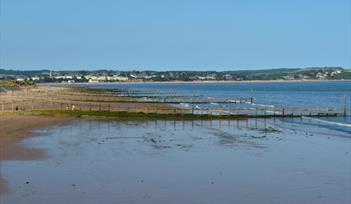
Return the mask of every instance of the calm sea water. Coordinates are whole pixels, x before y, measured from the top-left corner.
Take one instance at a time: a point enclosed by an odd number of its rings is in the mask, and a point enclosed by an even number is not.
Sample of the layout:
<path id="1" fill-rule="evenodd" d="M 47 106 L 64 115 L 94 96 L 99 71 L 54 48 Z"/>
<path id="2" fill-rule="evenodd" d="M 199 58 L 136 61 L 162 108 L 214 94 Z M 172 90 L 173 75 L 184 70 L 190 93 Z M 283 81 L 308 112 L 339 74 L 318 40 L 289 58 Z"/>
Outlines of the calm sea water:
<path id="1" fill-rule="evenodd" d="M 136 90 L 170 92 L 180 95 L 202 95 L 206 97 L 253 97 L 255 105 L 262 106 L 269 106 L 293 108 L 336 108 L 343 111 L 345 104 L 345 96 L 348 96 L 347 107 L 350 111 L 351 81 L 338 81 L 336 82 L 313 82 L 259 83 L 154 83 L 132 84 L 89 84 L 84 86 L 99 88 L 126 88 L 132 90 Z M 309 119 L 303 120 L 298 123 L 307 123 L 313 125 L 327 127 L 351 133 L 351 118 L 349 112 L 347 117 L 333 117 L 315 120 Z M 286 122 L 292 122 L 288 120 Z"/>

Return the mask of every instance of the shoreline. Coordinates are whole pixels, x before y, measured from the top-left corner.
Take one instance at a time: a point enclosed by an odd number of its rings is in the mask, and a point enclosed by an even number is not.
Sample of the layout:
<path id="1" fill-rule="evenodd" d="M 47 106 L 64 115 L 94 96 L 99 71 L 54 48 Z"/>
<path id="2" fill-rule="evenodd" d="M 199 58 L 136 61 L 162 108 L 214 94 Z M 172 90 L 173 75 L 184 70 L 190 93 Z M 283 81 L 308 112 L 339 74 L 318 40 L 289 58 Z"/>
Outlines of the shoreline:
<path id="1" fill-rule="evenodd" d="M 32 131 L 42 128 L 48 127 L 54 125 L 61 125 L 65 123 L 70 121 L 71 119 L 63 117 L 36 116 L 30 116 L 16 115 L 0 115 L 0 165 L 2 161 L 21 160 L 38 160 L 46 158 L 46 154 L 45 150 L 33 148 L 29 148 L 25 146 L 20 144 L 23 140 L 31 137 L 35 137 Z M 0 170 L 0 195 L 7 193 L 9 190 L 6 184 L 6 180 L 1 175 L 1 168 Z"/>
<path id="2" fill-rule="evenodd" d="M 56 82 L 52 83 L 36 83 L 39 85 L 58 85 L 65 84 L 63 85 L 72 84 L 81 84 L 85 85 L 88 84 L 92 84 L 96 85 L 100 84 L 104 85 L 105 84 L 153 84 L 235 84 L 256 83 L 305 83 L 303 82 L 311 83 L 315 83 L 319 82 L 323 83 L 332 82 L 351 82 L 351 80 L 249 80 L 245 81 L 151 81 L 135 82 L 131 81 L 125 82 L 86 82 L 66 83 L 60 83 Z"/>

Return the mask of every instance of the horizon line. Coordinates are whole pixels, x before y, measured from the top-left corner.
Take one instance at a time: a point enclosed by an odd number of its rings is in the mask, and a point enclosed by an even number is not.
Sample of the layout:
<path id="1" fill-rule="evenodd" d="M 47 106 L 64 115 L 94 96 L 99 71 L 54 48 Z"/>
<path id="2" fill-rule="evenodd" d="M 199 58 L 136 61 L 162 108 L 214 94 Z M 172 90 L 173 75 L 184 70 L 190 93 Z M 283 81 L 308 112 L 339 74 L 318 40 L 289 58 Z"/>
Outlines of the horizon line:
<path id="1" fill-rule="evenodd" d="M 191 70 L 187 69 L 186 70 L 182 69 L 176 69 L 170 70 L 164 69 L 160 70 L 148 69 L 127 69 L 129 70 L 116 68 L 111 68 L 83 69 L 53 69 L 47 68 L 36 69 L 31 69 L 1 68 L 0 66 L 0 69 L 4 70 L 19 71 L 59 71 L 57 72 L 64 71 L 92 71 L 90 72 L 99 71 L 123 71 L 127 72 L 136 71 L 144 71 L 165 72 L 178 72 L 176 71 L 185 72 L 216 72 L 237 71 L 255 71 L 268 70 L 289 69 L 301 69 L 322 68 L 334 68 L 351 69 L 351 65 L 350 67 L 338 66 L 310 66 L 306 67 L 284 67 L 262 68 L 234 69 L 227 69 L 215 70 L 217 69 L 209 70 L 211 69 L 205 70 L 199 70 L 195 69 Z"/>

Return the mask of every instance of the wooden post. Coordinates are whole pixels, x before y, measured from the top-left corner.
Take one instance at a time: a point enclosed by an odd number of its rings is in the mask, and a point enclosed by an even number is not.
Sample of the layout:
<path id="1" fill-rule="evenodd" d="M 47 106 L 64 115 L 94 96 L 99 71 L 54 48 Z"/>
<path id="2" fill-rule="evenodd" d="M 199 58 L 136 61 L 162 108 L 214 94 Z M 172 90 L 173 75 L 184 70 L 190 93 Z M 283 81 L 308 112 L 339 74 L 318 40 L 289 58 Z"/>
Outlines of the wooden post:
<path id="1" fill-rule="evenodd" d="M 282 108 L 282 115 L 284 118 L 285 114 L 285 110 L 286 109 Z"/>
<path id="2" fill-rule="evenodd" d="M 347 112 L 347 97 L 348 99 L 347 95 L 344 95 L 344 113 L 343 114 L 346 118 Z"/>

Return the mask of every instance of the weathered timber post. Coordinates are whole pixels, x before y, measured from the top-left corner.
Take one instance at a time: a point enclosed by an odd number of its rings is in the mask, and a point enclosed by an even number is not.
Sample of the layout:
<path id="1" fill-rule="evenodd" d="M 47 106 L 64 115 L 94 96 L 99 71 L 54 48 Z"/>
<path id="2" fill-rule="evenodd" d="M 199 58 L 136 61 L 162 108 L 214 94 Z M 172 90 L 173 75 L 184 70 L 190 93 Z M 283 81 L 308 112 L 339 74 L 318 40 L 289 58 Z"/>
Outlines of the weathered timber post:
<path id="1" fill-rule="evenodd" d="M 346 116 L 347 114 L 347 106 L 348 96 L 346 95 L 344 95 L 344 110 L 343 115 Z"/>
<path id="2" fill-rule="evenodd" d="M 230 128 L 230 114 L 232 114 L 229 112 L 229 114 L 228 114 L 228 128 Z M 230 111 L 230 110 L 229 110 Z"/>
<path id="3" fill-rule="evenodd" d="M 284 118 L 285 114 L 285 110 L 286 109 L 282 108 L 282 115 Z"/>

